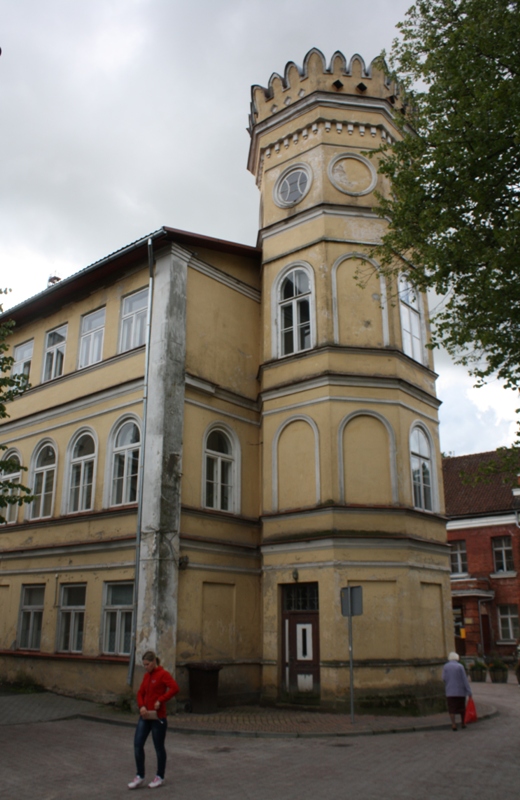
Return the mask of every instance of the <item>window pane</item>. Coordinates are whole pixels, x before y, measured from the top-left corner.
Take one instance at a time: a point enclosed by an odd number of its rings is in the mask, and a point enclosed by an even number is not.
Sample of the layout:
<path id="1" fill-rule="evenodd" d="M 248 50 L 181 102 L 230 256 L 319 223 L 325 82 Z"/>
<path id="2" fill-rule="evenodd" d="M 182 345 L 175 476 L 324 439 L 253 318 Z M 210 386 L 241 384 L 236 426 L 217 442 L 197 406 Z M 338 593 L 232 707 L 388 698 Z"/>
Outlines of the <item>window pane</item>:
<path id="1" fill-rule="evenodd" d="M 61 650 L 70 650 L 70 636 L 71 616 L 71 612 L 62 612 L 61 617 Z"/>
<path id="2" fill-rule="evenodd" d="M 84 612 L 74 612 L 74 637 L 73 649 L 79 653 L 82 649 L 83 634 L 84 620 Z"/>
<path id="3" fill-rule="evenodd" d="M 80 360 L 79 367 L 81 368 L 87 366 L 91 363 L 90 354 L 91 344 L 91 340 L 90 335 L 82 338 L 81 342 L 80 351 Z"/>
<path id="4" fill-rule="evenodd" d="M 288 304 L 282 307 L 282 329 L 286 330 L 293 327 L 293 308 L 292 304 Z"/>
<path id="5" fill-rule="evenodd" d="M 82 606 L 85 604 L 86 586 L 77 586 L 72 586 L 64 587 L 63 594 L 63 606 Z"/>
<path id="6" fill-rule="evenodd" d="M 132 629 L 132 611 L 121 612 L 122 621 L 121 628 L 121 636 L 122 640 L 120 644 L 120 653 L 125 654 L 131 653 L 130 652 Z"/>
<path id="7" fill-rule="evenodd" d="M 140 346 L 144 344 L 146 340 L 146 332 L 147 316 L 146 310 L 136 314 L 135 319 L 134 330 L 134 335 L 133 346 L 136 347 Z"/>
<path id="8" fill-rule="evenodd" d="M 47 335 L 47 347 L 55 346 L 65 342 L 66 338 L 66 328 L 65 326 L 50 332 Z"/>
<path id="9" fill-rule="evenodd" d="M 132 339 L 133 321 L 133 317 L 130 317 L 123 320 L 122 324 L 121 341 L 121 347 L 122 353 L 132 348 Z"/>
<path id="10" fill-rule="evenodd" d="M 221 462 L 221 503 L 220 508 L 223 510 L 229 510 L 231 506 L 231 462 L 223 460 Z"/>
<path id="11" fill-rule="evenodd" d="M 92 503 L 92 496 L 93 480 L 94 462 L 92 460 L 84 462 L 84 468 L 81 506 L 82 510 L 90 510 Z"/>
<path id="12" fill-rule="evenodd" d="M 31 612 L 23 612 L 22 617 L 21 629 L 20 634 L 20 647 L 24 649 L 29 648 L 30 623 L 31 621 Z"/>
<path id="13" fill-rule="evenodd" d="M 146 289 L 140 291 L 125 298 L 123 302 L 123 312 L 125 315 L 130 314 L 139 310 L 147 308 L 148 290 Z"/>
<path id="14" fill-rule="evenodd" d="M 54 476 L 55 472 L 54 469 L 47 469 L 44 475 L 44 491 L 43 498 L 42 517 L 51 516 L 52 512 L 52 507 L 54 483 Z"/>
<path id="15" fill-rule="evenodd" d="M 213 508 L 214 506 L 214 484 L 217 459 L 207 456 L 206 461 L 206 506 Z"/>
<path id="16" fill-rule="evenodd" d="M 74 458 L 78 458 L 93 454 L 95 451 L 95 447 L 93 439 L 89 434 L 83 434 L 79 439 L 76 444 L 74 448 L 73 455 Z"/>
<path id="17" fill-rule="evenodd" d="M 309 278 L 307 274 L 304 270 L 297 270 L 295 274 L 295 283 L 296 291 L 296 295 L 308 293 L 310 290 L 310 285 Z"/>
<path id="18" fill-rule="evenodd" d="M 82 333 L 87 333 L 94 330 L 104 326 L 105 318 L 105 308 L 102 308 L 82 318 Z"/>
<path id="19" fill-rule="evenodd" d="M 116 454 L 114 458 L 114 474 L 113 479 L 112 502 L 114 504 L 121 504 L 123 501 L 123 496 L 124 474 L 125 458 L 124 454 Z"/>
<path id="20" fill-rule="evenodd" d="M 207 442 L 207 448 L 213 451 L 228 454 L 231 452 L 231 448 L 230 443 L 227 436 L 220 431 L 214 431 L 210 433 Z"/>
<path id="21" fill-rule="evenodd" d="M 102 358 L 103 330 L 99 330 L 94 332 L 92 336 L 92 344 L 91 363 L 98 363 Z"/>
<path id="22" fill-rule="evenodd" d="M 281 296 L 283 300 L 289 299 L 295 296 L 295 288 L 293 278 L 293 272 L 287 277 L 286 277 L 282 285 L 282 289 Z"/>
<path id="23" fill-rule="evenodd" d="M 64 349 L 60 347 L 55 350 L 55 358 L 54 373 L 54 377 L 58 377 L 62 375 L 63 371 L 64 353 Z"/>
<path id="24" fill-rule="evenodd" d="M 24 602 L 23 600 L 25 606 L 39 606 L 43 605 L 44 599 L 44 595 L 45 587 L 41 586 L 42 587 L 24 587 Z"/>
<path id="25" fill-rule="evenodd" d="M 41 636 L 42 622 L 43 612 L 39 611 L 34 611 L 36 612 L 32 612 L 32 626 L 31 635 L 29 643 L 29 647 L 36 650 L 40 649 Z"/>
<path id="26" fill-rule="evenodd" d="M 287 330 L 289 331 L 284 332 L 283 336 L 282 345 L 283 355 L 293 354 L 294 350 L 293 339 L 293 334 L 292 330 Z"/>
<path id="27" fill-rule="evenodd" d="M 105 648 L 107 652 L 112 653 L 116 652 L 116 643 L 117 621 L 117 612 L 107 612 L 106 618 L 107 630 L 107 636 Z"/>
<path id="28" fill-rule="evenodd" d="M 111 584 L 108 588 L 108 601 L 109 605 L 132 605 L 133 601 L 133 584 Z"/>
<path id="29" fill-rule="evenodd" d="M 127 502 L 133 503 L 137 500 L 138 477 L 139 463 L 139 450 L 134 450 L 130 452 L 129 467 L 129 474 L 127 482 Z"/>
<path id="30" fill-rule="evenodd" d="M 50 446 L 44 446 L 38 455 L 36 463 L 36 467 L 43 467 L 47 466 L 54 465 L 55 461 L 55 454 L 54 449 Z"/>
<path id="31" fill-rule="evenodd" d="M 139 430 L 136 424 L 132 422 L 127 422 L 122 425 L 116 437 L 116 447 L 122 447 L 137 443 L 140 441 L 140 437 Z"/>
<path id="32" fill-rule="evenodd" d="M 54 359 L 54 351 L 50 351 L 52 352 L 47 352 L 45 360 L 44 377 L 44 381 L 50 380 L 52 376 Z"/>

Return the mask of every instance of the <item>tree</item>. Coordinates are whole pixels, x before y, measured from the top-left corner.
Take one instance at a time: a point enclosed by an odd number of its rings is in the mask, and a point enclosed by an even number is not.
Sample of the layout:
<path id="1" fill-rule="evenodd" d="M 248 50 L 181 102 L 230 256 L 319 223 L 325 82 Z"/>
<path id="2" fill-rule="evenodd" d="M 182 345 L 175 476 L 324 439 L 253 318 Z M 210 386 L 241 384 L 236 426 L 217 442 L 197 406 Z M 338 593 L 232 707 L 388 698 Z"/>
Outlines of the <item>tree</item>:
<path id="1" fill-rule="evenodd" d="M 381 171 L 392 179 L 393 196 L 380 199 L 380 213 L 390 220 L 379 255 L 386 270 L 396 272 L 402 257 L 410 264 L 410 274 L 420 290 L 432 289 L 445 299 L 434 317 L 433 345 L 443 344 L 459 363 L 468 365 L 480 383 L 494 373 L 507 387 L 520 388 L 520 4 L 518 0 L 418 0 L 398 26 L 402 36 L 394 41 L 389 60 L 391 74 L 401 81 L 407 104 L 400 123 L 404 139 L 381 149 Z"/>
<path id="2" fill-rule="evenodd" d="M 26 376 L 22 374 L 11 375 L 11 371 L 14 361 L 13 357 L 5 354 L 9 348 L 7 339 L 14 325 L 12 321 L 0 319 L 0 419 L 6 419 L 9 415 L 6 409 L 6 403 L 21 395 L 28 387 L 28 382 Z M 18 482 L 10 479 L 8 475 L 20 472 L 20 466 L 17 460 L 12 458 L 4 458 L 0 457 L 0 522 L 5 522 L 5 518 L 1 515 L 1 510 L 5 509 L 11 505 L 21 505 L 32 500 L 31 490 Z M 0 454 L 4 453 L 9 447 L 3 443 L 0 447 Z M 6 290 L 0 290 L 0 294 L 6 293 Z M 0 313 L 4 310 L 0 304 Z"/>

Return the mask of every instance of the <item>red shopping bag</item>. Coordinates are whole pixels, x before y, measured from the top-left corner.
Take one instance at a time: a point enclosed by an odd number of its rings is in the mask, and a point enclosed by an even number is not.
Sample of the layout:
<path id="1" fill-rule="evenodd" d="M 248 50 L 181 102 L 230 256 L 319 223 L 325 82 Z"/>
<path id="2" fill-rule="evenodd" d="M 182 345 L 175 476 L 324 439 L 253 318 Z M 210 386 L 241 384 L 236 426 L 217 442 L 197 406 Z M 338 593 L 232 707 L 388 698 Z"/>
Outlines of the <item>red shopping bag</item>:
<path id="1" fill-rule="evenodd" d="M 475 704 L 472 697 L 469 697 L 466 707 L 464 720 L 465 724 L 471 723 L 477 721 L 478 718 L 477 715 Z"/>

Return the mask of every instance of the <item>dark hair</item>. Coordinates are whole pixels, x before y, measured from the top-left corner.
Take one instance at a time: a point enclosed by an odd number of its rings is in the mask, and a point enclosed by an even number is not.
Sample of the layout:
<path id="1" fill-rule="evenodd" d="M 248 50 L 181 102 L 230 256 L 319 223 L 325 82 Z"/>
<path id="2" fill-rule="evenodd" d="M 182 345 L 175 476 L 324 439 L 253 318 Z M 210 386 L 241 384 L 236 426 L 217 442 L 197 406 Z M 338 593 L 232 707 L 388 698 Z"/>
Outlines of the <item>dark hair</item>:
<path id="1" fill-rule="evenodd" d="M 142 662 L 147 661 L 151 662 L 155 660 L 158 665 L 160 664 L 160 660 L 159 658 L 154 651 L 150 650 L 148 650 L 143 654 L 142 658 Z"/>

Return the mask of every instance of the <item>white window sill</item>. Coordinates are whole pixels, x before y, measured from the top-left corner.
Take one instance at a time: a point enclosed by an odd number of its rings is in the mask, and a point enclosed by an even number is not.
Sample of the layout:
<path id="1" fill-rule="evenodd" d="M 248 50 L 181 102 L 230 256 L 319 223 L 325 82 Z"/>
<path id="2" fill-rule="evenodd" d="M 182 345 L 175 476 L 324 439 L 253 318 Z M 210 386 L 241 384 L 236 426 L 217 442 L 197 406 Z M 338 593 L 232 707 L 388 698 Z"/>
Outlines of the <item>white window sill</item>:
<path id="1" fill-rule="evenodd" d="M 464 573 L 460 573 L 456 572 L 458 573 L 451 573 L 450 577 L 452 581 L 459 580 L 466 580 L 470 578 L 470 577 L 469 573 L 465 572 Z"/>
<path id="2" fill-rule="evenodd" d="M 517 572 L 516 570 L 514 571 L 503 571 L 492 573 L 488 576 L 492 579 L 496 579 L 515 578 L 517 577 Z"/>
<path id="3" fill-rule="evenodd" d="M 516 640 L 514 639 L 511 639 L 507 640 L 498 640 L 495 642 L 497 646 L 498 645 L 510 646 L 516 644 Z"/>

